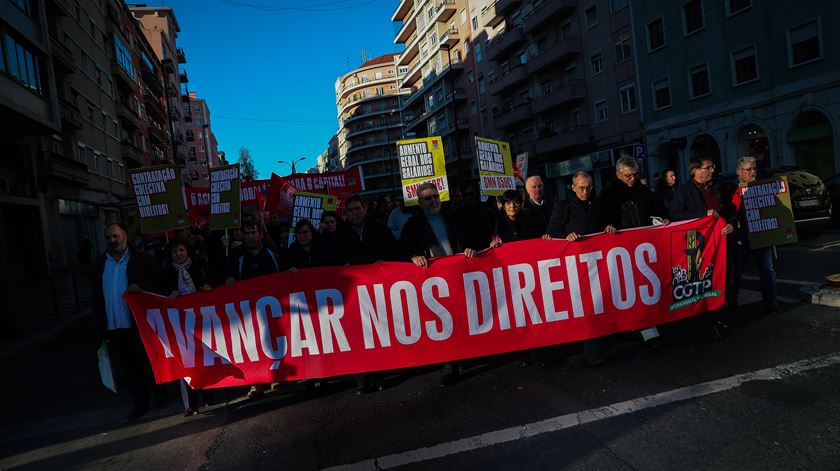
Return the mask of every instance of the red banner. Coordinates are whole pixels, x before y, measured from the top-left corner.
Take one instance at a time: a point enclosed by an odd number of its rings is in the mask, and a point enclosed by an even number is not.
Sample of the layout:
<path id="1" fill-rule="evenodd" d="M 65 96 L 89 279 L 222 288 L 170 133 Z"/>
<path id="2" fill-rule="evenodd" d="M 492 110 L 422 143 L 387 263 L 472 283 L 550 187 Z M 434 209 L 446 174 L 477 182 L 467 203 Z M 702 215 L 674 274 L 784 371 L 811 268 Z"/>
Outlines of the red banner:
<path id="1" fill-rule="evenodd" d="M 172 299 L 146 293 L 126 295 L 159 383 L 187 377 L 194 388 L 216 387 L 324 377 L 419 366 L 600 337 L 616 332 L 637 330 L 693 316 L 724 305 L 726 239 L 719 234 L 725 221 L 708 218 L 656 227 L 585 237 L 576 242 L 533 240 L 506 244 L 468 259 L 461 254 L 433 260 L 429 268 L 391 262 L 360 266 L 304 269 L 295 274 L 287 272 L 239 282 L 234 286 Z"/>
<path id="2" fill-rule="evenodd" d="M 340 194 L 359 194 L 365 190 L 364 182 L 361 167 L 359 166 L 339 172 L 332 172 L 316 174 L 295 174 L 285 177 L 288 182 L 300 191 L 333 195 Z"/>
<path id="3" fill-rule="evenodd" d="M 210 209 L 210 193 L 209 188 L 203 188 L 185 187 L 187 206 L 193 226 L 198 227 L 204 227 L 207 223 L 209 219 Z M 268 180 L 241 181 L 240 194 L 241 207 L 255 207 L 260 211 L 265 210 L 270 181 Z"/>

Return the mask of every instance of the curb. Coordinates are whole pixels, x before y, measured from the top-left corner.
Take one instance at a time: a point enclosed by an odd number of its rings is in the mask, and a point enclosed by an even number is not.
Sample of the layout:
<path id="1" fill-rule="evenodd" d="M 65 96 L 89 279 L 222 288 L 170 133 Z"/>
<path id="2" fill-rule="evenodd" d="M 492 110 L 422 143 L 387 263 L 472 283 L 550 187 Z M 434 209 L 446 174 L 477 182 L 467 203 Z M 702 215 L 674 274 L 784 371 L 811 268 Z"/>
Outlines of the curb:
<path id="1" fill-rule="evenodd" d="M 48 330 L 34 337 L 22 341 L 1 352 L 0 350 L 0 361 L 4 361 L 25 353 L 40 349 L 49 344 L 54 342 L 64 336 L 78 326 L 89 319 L 92 311 L 88 309 L 78 313 L 71 317 L 60 322 L 56 325 Z"/>
<path id="2" fill-rule="evenodd" d="M 805 302 L 813 304 L 840 308 L 840 289 L 827 287 L 824 285 L 815 285 L 811 286 L 806 286 L 800 289 L 800 298 Z"/>

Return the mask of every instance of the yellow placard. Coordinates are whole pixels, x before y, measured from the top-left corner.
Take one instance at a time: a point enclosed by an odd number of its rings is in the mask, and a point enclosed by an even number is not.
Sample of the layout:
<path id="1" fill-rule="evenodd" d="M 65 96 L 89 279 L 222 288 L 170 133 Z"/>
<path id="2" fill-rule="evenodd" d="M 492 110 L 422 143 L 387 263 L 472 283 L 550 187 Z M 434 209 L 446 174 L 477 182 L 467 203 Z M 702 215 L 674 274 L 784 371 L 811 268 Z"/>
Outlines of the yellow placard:
<path id="1" fill-rule="evenodd" d="M 441 201 L 449 201 L 449 188 L 446 173 L 445 158 L 442 140 L 438 135 L 433 137 L 397 141 L 397 154 L 399 158 L 400 173 L 404 199 L 407 206 L 418 205 L 416 189 L 419 185 L 428 182 L 435 184 L 438 189 Z"/>
<path id="2" fill-rule="evenodd" d="M 476 149 L 476 156 L 478 160 L 480 180 L 480 188 L 483 194 L 493 196 L 501 196 L 506 190 L 515 190 L 514 170 L 509 143 L 479 137 L 475 137 Z"/>

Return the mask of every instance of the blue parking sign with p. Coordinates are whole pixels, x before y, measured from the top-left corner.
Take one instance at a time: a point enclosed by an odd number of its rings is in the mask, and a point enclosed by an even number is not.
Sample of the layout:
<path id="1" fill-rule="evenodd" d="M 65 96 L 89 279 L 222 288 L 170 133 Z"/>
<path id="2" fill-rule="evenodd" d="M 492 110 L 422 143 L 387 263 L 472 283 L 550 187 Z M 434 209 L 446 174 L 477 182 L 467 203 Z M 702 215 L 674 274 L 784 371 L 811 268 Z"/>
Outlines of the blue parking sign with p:
<path id="1" fill-rule="evenodd" d="M 634 144 L 633 147 L 633 152 L 634 158 L 638 160 L 643 159 L 647 157 L 646 146 L 643 144 Z"/>

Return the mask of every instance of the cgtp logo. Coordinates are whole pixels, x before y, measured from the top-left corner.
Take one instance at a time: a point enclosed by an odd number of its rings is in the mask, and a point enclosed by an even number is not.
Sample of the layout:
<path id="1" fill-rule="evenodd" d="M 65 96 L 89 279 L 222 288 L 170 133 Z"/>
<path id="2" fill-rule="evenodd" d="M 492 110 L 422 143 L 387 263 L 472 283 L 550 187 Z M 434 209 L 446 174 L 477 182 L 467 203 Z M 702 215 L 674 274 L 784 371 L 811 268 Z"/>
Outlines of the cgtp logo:
<path id="1" fill-rule="evenodd" d="M 703 251 L 706 245 L 706 240 L 703 234 L 695 230 L 691 230 L 684 232 L 676 232 L 671 235 L 679 241 L 672 241 L 672 246 L 685 247 L 681 251 L 685 256 L 685 268 L 679 263 L 672 268 L 672 294 L 674 302 L 670 307 L 671 311 L 681 308 L 699 301 L 705 298 L 720 295 L 720 291 L 712 289 L 712 277 L 714 269 L 714 264 L 710 263 L 703 269 Z M 682 257 L 678 256 L 677 261 Z"/>

